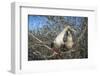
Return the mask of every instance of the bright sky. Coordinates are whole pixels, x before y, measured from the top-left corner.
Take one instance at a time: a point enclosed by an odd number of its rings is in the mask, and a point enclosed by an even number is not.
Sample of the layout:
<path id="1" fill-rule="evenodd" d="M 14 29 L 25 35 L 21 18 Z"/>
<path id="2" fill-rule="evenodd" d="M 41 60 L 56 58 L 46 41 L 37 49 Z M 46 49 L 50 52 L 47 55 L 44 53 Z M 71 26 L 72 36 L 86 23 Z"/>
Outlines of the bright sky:
<path id="1" fill-rule="evenodd" d="M 46 24 L 47 19 L 43 16 L 30 15 L 28 17 L 28 22 L 29 30 L 36 29 L 37 27 L 41 28 L 42 26 Z"/>

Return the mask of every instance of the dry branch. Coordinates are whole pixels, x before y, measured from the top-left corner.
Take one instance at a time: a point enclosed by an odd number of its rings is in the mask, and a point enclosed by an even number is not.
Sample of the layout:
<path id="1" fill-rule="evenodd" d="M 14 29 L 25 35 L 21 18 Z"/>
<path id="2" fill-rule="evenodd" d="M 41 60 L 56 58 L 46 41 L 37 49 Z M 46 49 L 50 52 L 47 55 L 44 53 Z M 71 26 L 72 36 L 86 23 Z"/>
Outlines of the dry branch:
<path id="1" fill-rule="evenodd" d="M 53 51 L 53 54 L 49 56 L 46 57 L 49 58 L 57 54 L 58 54 L 58 53 L 48 46 L 44 44 L 42 45 L 51 51 Z M 31 33 L 29 33 L 31 36 L 40 42 L 43 43 L 43 41 L 42 41 L 36 37 Z M 43 57 L 45 58 L 44 54 L 43 56 L 39 51 L 38 54 L 39 54 Z"/>
<path id="2" fill-rule="evenodd" d="M 80 36 L 78 37 L 77 42 L 79 42 L 79 41 L 84 35 L 87 28 L 86 25 Z"/>
<path id="3" fill-rule="evenodd" d="M 45 43 L 36 37 L 31 33 L 28 34 L 30 35 L 41 43 Z M 50 50 L 53 49 L 48 46 L 44 44 L 42 45 Z"/>

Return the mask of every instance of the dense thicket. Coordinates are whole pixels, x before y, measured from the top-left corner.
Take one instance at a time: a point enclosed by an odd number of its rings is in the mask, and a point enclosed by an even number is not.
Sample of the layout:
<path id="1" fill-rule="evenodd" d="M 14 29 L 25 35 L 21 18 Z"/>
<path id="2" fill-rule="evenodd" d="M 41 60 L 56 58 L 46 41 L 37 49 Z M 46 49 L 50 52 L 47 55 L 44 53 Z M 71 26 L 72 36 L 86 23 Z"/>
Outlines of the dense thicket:
<path id="1" fill-rule="evenodd" d="M 87 44 L 88 40 L 88 18 L 86 17 L 77 17 L 65 16 L 67 17 L 63 16 L 39 16 L 37 17 L 44 18 L 45 18 L 45 22 L 46 22 L 45 24 L 41 24 L 42 26 L 43 27 L 38 27 L 38 25 L 32 29 L 27 32 L 29 32 L 28 37 L 28 60 L 42 60 L 57 59 L 74 59 L 87 58 L 88 56 L 88 42 Z M 61 57 L 56 56 L 58 55 L 53 55 L 53 51 L 52 51 L 44 46 L 45 45 L 47 45 L 49 48 L 51 44 L 57 36 L 64 28 L 65 24 L 67 26 L 71 26 L 72 28 L 76 30 L 77 31 L 72 33 L 73 35 L 74 45 L 72 50 L 73 50 L 75 51 L 71 51 L 69 50 L 64 48 L 60 48 L 60 51 Z M 40 39 L 42 41 L 39 41 Z M 29 34 L 31 33 L 32 35 Z M 37 40 L 38 38 L 39 40 Z"/>

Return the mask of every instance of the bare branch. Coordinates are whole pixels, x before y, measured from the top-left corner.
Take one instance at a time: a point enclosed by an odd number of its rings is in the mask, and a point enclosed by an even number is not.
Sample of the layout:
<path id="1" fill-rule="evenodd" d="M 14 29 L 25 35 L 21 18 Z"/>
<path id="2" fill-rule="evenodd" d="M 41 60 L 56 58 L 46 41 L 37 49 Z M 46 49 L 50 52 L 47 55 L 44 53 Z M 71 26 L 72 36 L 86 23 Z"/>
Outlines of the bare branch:
<path id="1" fill-rule="evenodd" d="M 36 37 L 31 33 L 29 33 L 31 36 L 40 42 L 43 43 L 43 41 L 42 41 Z M 43 46 L 52 51 L 57 53 L 57 52 L 53 50 L 53 49 L 48 46 L 44 44 L 43 45 Z"/>
<path id="2" fill-rule="evenodd" d="M 77 42 L 79 42 L 79 41 L 84 35 L 87 28 L 85 27 L 80 36 L 78 37 Z"/>

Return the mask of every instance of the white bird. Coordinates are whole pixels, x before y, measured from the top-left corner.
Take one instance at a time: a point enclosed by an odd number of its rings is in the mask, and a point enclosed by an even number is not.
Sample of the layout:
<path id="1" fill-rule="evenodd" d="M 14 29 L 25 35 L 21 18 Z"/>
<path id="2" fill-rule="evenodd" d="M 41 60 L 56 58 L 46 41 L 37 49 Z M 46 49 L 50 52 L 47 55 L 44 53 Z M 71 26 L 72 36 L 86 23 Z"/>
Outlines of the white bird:
<path id="1" fill-rule="evenodd" d="M 67 31 L 67 41 L 65 42 L 65 46 L 67 49 L 71 49 L 73 47 L 73 43 L 74 44 L 72 35 L 70 31 Z"/>
<path id="2" fill-rule="evenodd" d="M 76 31 L 72 28 L 69 26 L 65 26 L 65 27 L 61 33 L 57 36 L 53 42 L 52 44 L 51 42 L 51 48 L 57 48 L 55 49 L 59 50 L 61 46 L 65 46 L 67 49 L 71 49 L 72 48 L 74 44 L 72 35 L 71 31 L 73 31 L 75 34 Z M 67 33 L 66 37 L 67 35 L 66 39 L 66 42 L 64 42 L 64 36 L 66 32 Z"/>
<path id="3" fill-rule="evenodd" d="M 60 45 L 64 45 L 64 43 L 63 39 L 66 32 L 70 27 L 71 26 L 66 26 L 63 30 L 55 39 L 51 45 L 51 47 L 53 47 L 58 49 L 62 46 Z"/>

